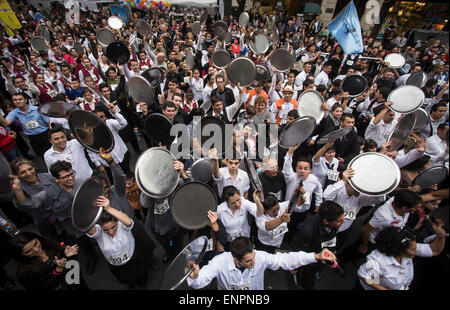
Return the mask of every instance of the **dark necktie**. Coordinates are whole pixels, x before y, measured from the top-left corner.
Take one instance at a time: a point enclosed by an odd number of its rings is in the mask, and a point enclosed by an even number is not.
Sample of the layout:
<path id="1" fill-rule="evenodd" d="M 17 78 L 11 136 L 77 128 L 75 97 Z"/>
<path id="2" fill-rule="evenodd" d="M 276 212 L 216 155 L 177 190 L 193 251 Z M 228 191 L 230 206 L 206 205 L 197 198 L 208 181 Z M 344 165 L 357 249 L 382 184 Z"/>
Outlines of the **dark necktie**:
<path id="1" fill-rule="evenodd" d="M 336 183 L 336 181 L 330 180 L 327 174 L 326 178 L 325 183 L 323 190 L 325 190 L 328 185 L 332 185 L 332 184 Z M 325 162 L 326 165 L 329 170 L 333 170 L 334 166 L 334 164 L 330 164 L 327 162 Z"/>

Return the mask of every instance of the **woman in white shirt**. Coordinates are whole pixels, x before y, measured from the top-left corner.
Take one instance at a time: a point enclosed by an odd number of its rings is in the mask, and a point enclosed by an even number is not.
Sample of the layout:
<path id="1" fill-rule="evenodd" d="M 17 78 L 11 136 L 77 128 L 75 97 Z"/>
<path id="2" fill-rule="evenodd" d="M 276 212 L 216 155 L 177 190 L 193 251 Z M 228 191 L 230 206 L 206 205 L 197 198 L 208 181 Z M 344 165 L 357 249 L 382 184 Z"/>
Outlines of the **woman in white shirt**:
<path id="1" fill-rule="evenodd" d="M 439 225 L 432 224 L 437 236 L 430 244 L 416 243 L 415 237 L 408 229 L 391 226 L 387 227 L 380 232 L 375 239 L 377 248 L 368 255 L 365 263 L 359 268 L 357 273 L 359 278 L 356 282 L 357 289 L 372 290 L 407 290 L 414 277 L 414 270 L 413 259 L 415 256 L 424 257 L 431 257 L 440 254 L 444 248 L 445 242 L 445 231 L 442 223 Z"/>
<path id="2" fill-rule="evenodd" d="M 313 158 L 313 167 L 312 172 L 317 178 L 322 185 L 323 190 L 325 190 L 327 186 L 333 184 L 338 181 L 339 173 L 337 169 L 339 165 L 339 162 L 335 156 L 336 152 L 334 146 L 334 141 L 330 141 L 324 145 L 316 153 Z"/>
<path id="3" fill-rule="evenodd" d="M 147 280 L 147 273 L 149 266 L 149 262 L 145 258 L 139 247 L 136 244 L 132 231 L 134 224 L 133 220 L 124 213 L 117 210 L 111 207 L 109 199 L 103 196 L 99 196 L 96 201 L 96 207 L 103 207 L 103 211 L 97 224 L 87 233 L 88 237 L 93 238 L 96 240 L 106 260 L 111 271 L 121 283 L 126 284 L 132 289 L 137 285 L 145 288 Z"/>
<path id="4" fill-rule="evenodd" d="M 275 195 L 269 194 L 262 203 L 264 210 L 264 214 L 256 218 L 256 223 L 258 230 L 258 236 L 256 244 L 256 249 L 265 251 L 274 254 L 276 249 L 280 248 L 285 234 L 288 231 L 287 224 L 290 220 L 290 214 L 288 213 L 289 201 L 279 202 Z"/>
<path id="5" fill-rule="evenodd" d="M 199 69 L 195 69 L 191 72 L 191 76 L 189 78 L 189 85 L 194 95 L 194 100 L 197 102 L 203 101 L 203 93 L 202 95 L 204 82 L 203 79 L 199 76 L 201 76 Z"/>

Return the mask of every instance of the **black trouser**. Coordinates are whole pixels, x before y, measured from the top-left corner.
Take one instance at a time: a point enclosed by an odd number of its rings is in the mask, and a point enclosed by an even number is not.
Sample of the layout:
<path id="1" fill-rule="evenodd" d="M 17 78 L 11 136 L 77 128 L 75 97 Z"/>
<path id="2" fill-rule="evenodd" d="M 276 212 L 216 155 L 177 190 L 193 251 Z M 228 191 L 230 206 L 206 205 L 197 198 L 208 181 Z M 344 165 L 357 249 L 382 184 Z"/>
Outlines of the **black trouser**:
<path id="1" fill-rule="evenodd" d="M 8 234 L 6 234 L 1 228 L 0 231 L 0 283 L 2 283 L 6 278 L 6 271 L 4 267 L 11 259 L 12 258 L 11 253 L 11 248 L 8 243 L 11 238 Z"/>
<path id="2" fill-rule="evenodd" d="M 162 235 L 154 231 L 153 232 L 155 236 L 155 237 L 168 254 L 172 256 L 177 253 L 181 251 L 182 241 L 182 237 L 180 228 L 175 228 Z"/>
<path id="3" fill-rule="evenodd" d="M 300 213 L 298 212 L 293 212 L 290 217 L 290 221 L 288 223 L 288 231 L 285 236 L 285 238 L 288 242 L 292 241 L 292 239 L 295 235 L 296 230 L 298 225 L 305 220 L 307 215 L 308 211 Z"/>
<path id="4" fill-rule="evenodd" d="M 336 248 L 337 252 L 338 260 L 342 267 L 346 262 L 351 261 L 353 262 L 358 260 L 364 258 L 365 255 L 360 252 L 359 248 L 361 241 L 359 237 L 356 241 L 349 245 L 345 245 L 346 239 L 350 237 L 350 235 L 355 231 L 350 228 L 342 232 L 338 233 L 337 238 L 337 243 Z"/>
<path id="5" fill-rule="evenodd" d="M 269 253 L 274 254 L 275 252 L 278 248 L 273 246 L 267 245 L 264 244 L 260 242 L 259 238 L 256 238 L 256 244 L 255 248 L 258 250 L 264 251 Z"/>
<path id="6" fill-rule="evenodd" d="M 315 285 L 315 277 L 316 273 L 320 271 L 324 268 L 324 264 L 320 262 L 316 263 L 310 264 L 300 267 L 298 270 L 297 276 L 298 282 L 301 285 L 306 289 L 313 289 Z"/>
<path id="7" fill-rule="evenodd" d="M 43 158 L 45 152 L 49 149 L 50 149 L 51 145 L 48 138 L 48 130 L 44 132 L 36 135 L 29 135 L 27 136 L 33 149 L 37 156 Z"/>

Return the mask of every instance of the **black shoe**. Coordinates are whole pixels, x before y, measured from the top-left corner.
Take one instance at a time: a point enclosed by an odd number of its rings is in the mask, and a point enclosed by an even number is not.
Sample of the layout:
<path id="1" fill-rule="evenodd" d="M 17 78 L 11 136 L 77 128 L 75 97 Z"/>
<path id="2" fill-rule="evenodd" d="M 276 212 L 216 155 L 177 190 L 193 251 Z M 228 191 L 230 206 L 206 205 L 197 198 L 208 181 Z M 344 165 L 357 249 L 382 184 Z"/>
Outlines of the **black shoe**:
<path id="1" fill-rule="evenodd" d="M 0 287 L 4 288 L 2 289 L 6 289 L 10 290 L 15 288 L 15 284 L 14 283 L 11 279 L 7 278 L 6 278 L 0 283 Z"/>
<path id="2" fill-rule="evenodd" d="M 171 260 L 172 255 L 170 253 L 166 252 L 163 257 L 162 260 L 163 263 L 166 264 Z"/>
<path id="3" fill-rule="evenodd" d="M 88 274 L 92 274 L 94 273 L 96 268 L 97 256 L 95 255 L 89 258 L 88 257 L 87 268 L 87 272 Z"/>

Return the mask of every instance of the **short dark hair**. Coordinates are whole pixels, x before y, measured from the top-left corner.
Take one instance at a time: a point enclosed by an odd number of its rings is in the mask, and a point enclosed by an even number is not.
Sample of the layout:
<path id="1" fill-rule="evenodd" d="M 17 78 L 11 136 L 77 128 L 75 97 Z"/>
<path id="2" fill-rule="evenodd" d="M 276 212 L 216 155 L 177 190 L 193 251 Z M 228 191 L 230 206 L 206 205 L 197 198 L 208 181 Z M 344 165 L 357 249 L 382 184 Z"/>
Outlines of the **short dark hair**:
<path id="1" fill-rule="evenodd" d="M 431 107 L 431 111 L 429 112 L 435 112 L 439 109 L 438 108 L 442 107 L 446 107 L 446 103 L 442 101 L 440 102 L 439 102 L 435 104 Z"/>
<path id="2" fill-rule="evenodd" d="M 236 194 L 240 194 L 239 190 L 234 186 L 233 185 L 229 185 L 224 187 L 222 193 L 222 198 L 224 201 L 228 201 L 228 199 Z"/>
<path id="3" fill-rule="evenodd" d="M 252 243 L 249 238 L 241 236 L 232 241 L 230 245 L 230 250 L 233 257 L 239 260 L 240 260 L 246 255 L 253 252 L 254 248 L 253 244 Z"/>
<path id="4" fill-rule="evenodd" d="M 48 139 L 51 139 L 51 135 L 58 132 L 64 132 L 65 134 L 64 128 L 59 124 L 54 125 L 50 130 L 49 128 L 48 135 Z"/>
<path id="5" fill-rule="evenodd" d="M 321 84 L 316 87 L 316 91 L 320 93 L 321 92 L 325 91 L 327 89 L 325 85 Z"/>
<path id="6" fill-rule="evenodd" d="M 99 88 L 100 92 L 103 88 L 107 88 L 110 89 L 108 85 L 105 83 L 101 83 L 99 86 Z"/>
<path id="7" fill-rule="evenodd" d="M 408 209 L 410 209 L 414 207 L 418 204 L 422 202 L 422 199 L 420 195 L 408 189 L 400 189 L 395 193 L 394 198 L 393 205 L 397 207 L 405 207 Z"/>
<path id="8" fill-rule="evenodd" d="M 324 219 L 330 222 L 333 221 L 337 220 L 343 213 L 344 215 L 344 211 L 343 207 L 333 201 L 325 201 L 327 200 L 323 201 L 319 207 L 318 212 L 319 215 L 322 220 Z"/>
<path id="9" fill-rule="evenodd" d="M 330 93 L 331 96 L 333 96 L 343 93 L 341 89 L 339 88 L 333 88 Z"/>
<path id="10" fill-rule="evenodd" d="M 223 100 L 218 96 L 213 94 L 213 95 L 210 96 L 210 100 L 212 105 L 213 105 L 218 102 Z"/>
<path id="11" fill-rule="evenodd" d="M 59 176 L 59 172 L 64 171 L 68 171 L 72 169 L 72 167 L 71 163 L 68 162 L 63 160 L 58 160 L 50 166 L 50 172 L 53 177 L 58 178 Z"/>
<path id="12" fill-rule="evenodd" d="M 375 149 L 378 147 L 377 142 L 372 139 L 368 139 L 367 141 L 366 139 L 365 145 L 363 150 L 366 152 L 370 149 L 376 148 Z"/>
<path id="13" fill-rule="evenodd" d="M 390 93 L 390 89 L 387 87 L 381 87 L 380 89 L 379 87 L 379 93 L 384 97 L 382 98 L 387 99 Z"/>
<path id="14" fill-rule="evenodd" d="M 393 226 L 389 226 L 380 231 L 375 238 L 376 246 L 377 250 L 386 255 L 395 257 L 400 255 L 404 253 L 408 249 L 412 242 L 416 239 L 414 234 L 406 227 L 402 229 L 398 227 Z"/>
<path id="15" fill-rule="evenodd" d="M 436 79 L 431 79 L 427 80 L 427 81 L 425 85 L 425 87 L 431 87 L 438 83 L 438 80 Z"/>
<path id="16" fill-rule="evenodd" d="M 162 110 L 166 110 L 168 108 L 175 108 L 176 110 L 176 105 L 171 101 L 166 101 L 162 106 Z"/>
<path id="17" fill-rule="evenodd" d="M 289 111 L 287 115 L 287 116 L 297 118 L 299 117 L 298 110 L 294 109 L 294 110 Z"/>
<path id="18" fill-rule="evenodd" d="M 345 121 L 345 118 L 353 118 L 354 120 L 355 116 L 353 114 L 349 113 L 343 113 L 340 119 L 340 121 Z"/>
<path id="19" fill-rule="evenodd" d="M 267 194 L 267 195 L 262 203 L 263 206 L 265 211 L 267 211 L 269 210 L 278 204 L 279 202 L 276 196 L 272 194 Z"/>
<path id="20" fill-rule="evenodd" d="M 298 158 L 298 159 L 296 163 L 296 167 L 297 166 L 299 162 L 305 162 L 309 163 L 310 169 L 312 169 L 312 162 L 311 158 L 307 157 L 302 157 Z"/>

